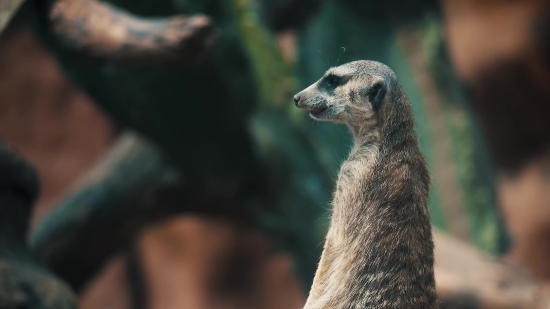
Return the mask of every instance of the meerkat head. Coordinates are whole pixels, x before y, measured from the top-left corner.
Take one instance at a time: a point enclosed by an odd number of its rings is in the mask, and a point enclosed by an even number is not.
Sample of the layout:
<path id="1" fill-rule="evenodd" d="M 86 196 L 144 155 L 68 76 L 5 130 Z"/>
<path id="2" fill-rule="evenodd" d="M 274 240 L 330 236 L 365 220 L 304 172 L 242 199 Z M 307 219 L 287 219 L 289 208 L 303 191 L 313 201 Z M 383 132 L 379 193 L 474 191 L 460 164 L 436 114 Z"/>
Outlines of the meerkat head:
<path id="1" fill-rule="evenodd" d="M 336 67 L 330 68 L 321 79 L 294 96 L 296 107 L 309 111 L 312 118 L 322 121 L 329 121 L 339 123 L 345 123 L 351 126 L 362 125 L 369 123 L 376 125 L 379 114 L 390 101 L 388 93 L 395 77 L 393 71 L 383 64 L 372 61 L 355 61 Z"/>

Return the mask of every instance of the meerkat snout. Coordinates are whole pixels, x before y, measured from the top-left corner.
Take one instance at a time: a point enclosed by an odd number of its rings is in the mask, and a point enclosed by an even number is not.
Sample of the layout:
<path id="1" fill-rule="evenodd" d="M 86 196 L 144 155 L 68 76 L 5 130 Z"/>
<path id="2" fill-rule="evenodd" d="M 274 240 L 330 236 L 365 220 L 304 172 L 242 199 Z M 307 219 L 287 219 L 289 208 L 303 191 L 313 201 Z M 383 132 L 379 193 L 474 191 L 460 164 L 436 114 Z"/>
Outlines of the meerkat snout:
<path id="1" fill-rule="evenodd" d="M 298 106 L 298 104 L 301 98 L 299 93 L 295 95 L 293 99 L 294 99 L 295 105 Z"/>

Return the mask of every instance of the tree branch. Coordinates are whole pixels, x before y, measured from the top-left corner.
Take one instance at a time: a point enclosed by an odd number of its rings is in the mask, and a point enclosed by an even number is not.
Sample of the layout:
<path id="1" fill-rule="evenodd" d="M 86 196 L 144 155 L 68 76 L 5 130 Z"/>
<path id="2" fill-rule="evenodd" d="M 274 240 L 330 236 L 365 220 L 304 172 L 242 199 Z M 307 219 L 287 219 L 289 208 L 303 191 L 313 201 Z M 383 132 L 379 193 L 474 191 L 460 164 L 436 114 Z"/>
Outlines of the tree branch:
<path id="1" fill-rule="evenodd" d="M 35 254 L 73 287 L 78 292 L 99 269 L 108 258 L 130 240 L 144 224 L 152 221 L 174 208 L 181 207 L 180 203 L 186 204 L 179 194 L 182 182 L 180 174 L 172 168 L 159 150 L 133 133 L 125 133 L 104 160 L 79 184 L 72 191 L 73 193 L 64 198 L 62 204 L 58 207 L 40 223 L 30 236 L 31 248 Z"/>
<path id="2" fill-rule="evenodd" d="M 206 179 L 201 179 L 198 175 L 185 174 L 186 182 L 180 172 L 170 163 L 159 149 L 133 132 L 128 131 L 123 133 L 114 147 L 97 167 L 62 199 L 62 203 L 40 222 L 30 236 L 30 246 L 34 253 L 59 276 L 70 284 L 75 291 L 79 292 L 113 254 L 129 245 L 144 227 L 179 213 L 189 213 L 193 212 L 211 216 L 218 216 L 235 220 L 247 220 L 233 211 L 237 206 L 243 204 L 243 192 L 226 188 L 217 188 Z"/>
<path id="3" fill-rule="evenodd" d="M 0 34 L 2 33 L 16 13 L 24 1 L 25 0 L 3 0 L 1 1 L 0 2 Z"/>
<path id="4" fill-rule="evenodd" d="M 0 292 L 0 308 L 49 308 L 72 309 L 77 307 L 74 295 L 66 285 L 53 276 L 51 272 L 45 268 L 35 260 L 27 246 L 25 240 L 31 208 L 35 201 L 39 190 L 38 177 L 33 167 L 18 154 L 0 140 Z"/>
<path id="5" fill-rule="evenodd" d="M 51 29 L 66 46 L 93 58 L 98 58 L 124 64 L 128 64 L 136 66 L 153 66 L 176 65 L 180 67 L 185 67 L 199 63 L 207 58 L 213 46 L 216 35 L 209 18 L 199 15 L 191 17 L 177 16 L 166 18 L 142 18 L 121 10 L 111 5 L 94 0 L 49 0 L 48 15 Z"/>

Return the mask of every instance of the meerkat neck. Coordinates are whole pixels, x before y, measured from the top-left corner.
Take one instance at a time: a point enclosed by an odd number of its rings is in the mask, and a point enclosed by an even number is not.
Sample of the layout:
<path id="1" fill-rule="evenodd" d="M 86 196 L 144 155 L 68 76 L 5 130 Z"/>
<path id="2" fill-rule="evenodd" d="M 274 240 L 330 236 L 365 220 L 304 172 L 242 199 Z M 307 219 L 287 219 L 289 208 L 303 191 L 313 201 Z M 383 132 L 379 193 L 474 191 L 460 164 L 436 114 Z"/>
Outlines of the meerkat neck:
<path id="1" fill-rule="evenodd" d="M 432 232 L 427 207 L 429 183 L 429 177 L 423 157 L 418 149 L 411 116 L 396 115 L 395 121 L 381 131 L 371 130 L 353 130 L 355 145 L 340 171 L 334 196 L 331 226 L 328 232 L 323 253 L 305 309 L 336 308 L 375 308 L 379 309 L 400 308 L 437 308 L 433 266 L 434 262 Z"/>

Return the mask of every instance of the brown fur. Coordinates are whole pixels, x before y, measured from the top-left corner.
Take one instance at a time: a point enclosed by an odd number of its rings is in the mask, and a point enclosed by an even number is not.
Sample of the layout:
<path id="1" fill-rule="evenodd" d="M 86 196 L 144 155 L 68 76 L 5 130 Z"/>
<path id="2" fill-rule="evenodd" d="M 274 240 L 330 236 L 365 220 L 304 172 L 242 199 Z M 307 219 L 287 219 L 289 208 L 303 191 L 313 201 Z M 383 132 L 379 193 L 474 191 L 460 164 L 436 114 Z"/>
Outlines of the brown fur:
<path id="1" fill-rule="evenodd" d="M 347 124 L 353 133 L 355 144 L 348 158 L 341 167 L 334 196 L 332 220 L 321 259 L 306 306 L 307 309 L 336 308 L 360 308 L 395 309 L 438 308 L 436 296 L 434 274 L 434 249 L 430 220 L 427 206 L 430 181 L 424 158 L 418 148 L 418 139 L 415 133 L 411 107 L 394 73 L 385 65 L 370 61 L 357 61 L 328 70 L 323 78 L 295 96 L 296 106 L 310 111 L 314 119 Z"/>

